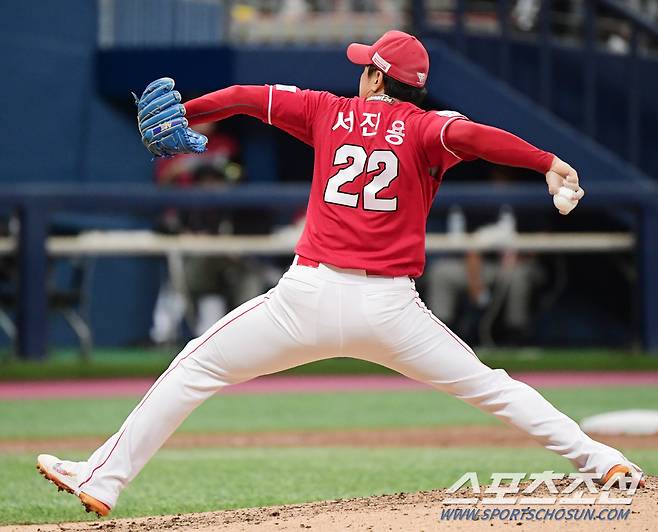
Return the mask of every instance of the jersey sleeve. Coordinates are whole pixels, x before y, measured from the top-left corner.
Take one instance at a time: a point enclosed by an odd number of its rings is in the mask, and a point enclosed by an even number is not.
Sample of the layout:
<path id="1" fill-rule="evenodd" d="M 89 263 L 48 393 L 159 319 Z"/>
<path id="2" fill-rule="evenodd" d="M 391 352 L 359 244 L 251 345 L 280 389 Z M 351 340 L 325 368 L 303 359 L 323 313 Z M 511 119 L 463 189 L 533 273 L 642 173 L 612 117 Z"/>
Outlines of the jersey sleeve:
<path id="1" fill-rule="evenodd" d="M 268 86 L 247 86 L 235 85 L 209 93 L 197 98 L 187 101 L 184 105 L 186 112 L 186 117 L 190 126 L 223 120 L 232 116 L 239 114 L 252 116 L 265 121 L 267 111 L 268 91 Z"/>
<path id="2" fill-rule="evenodd" d="M 540 149 L 507 131 L 474 122 L 457 122 L 447 128 L 442 137 L 443 144 L 461 157 L 480 158 L 496 164 L 526 168 L 545 174 L 550 169 L 554 157 L 552 153 Z"/>
<path id="3" fill-rule="evenodd" d="M 309 145 L 313 145 L 314 139 L 314 125 L 324 103 L 331 95 L 325 92 L 306 90 L 302 90 L 294 86 L 276 84 L 268 86 L 268 97 L 267 112 L 264 121 L 286 132 Z"/>
<path id="4" fill-rule="evenodd" d="M 445 141 L 445 136 L 448 126 L 452 123 L 459 120 L 469 120 L 465 116 L 457 112 L 451 111 L 431 111 L 426 113 L 421 121 L 419 135 L 421 147 L 431 167 L 437 167 L 445 171 L 462 160 L 470 160 L 475 158 L 465 154 L 461 154 L 449 148 Z"/>
<path id="5" fill-rule="evenodd" d="M 313 144 L 313 134 L 315 122 L 320 108 L 334 96 L 327 92 L 303 90 L 293 86 L 276 84 L 261 86 L 233 86 L 210 93 L 185 103 L 186 115 L 191 126 L 201 123 L 217 121 L 239 114 L 253 116 L 290 134 L 308 144 Z"/>

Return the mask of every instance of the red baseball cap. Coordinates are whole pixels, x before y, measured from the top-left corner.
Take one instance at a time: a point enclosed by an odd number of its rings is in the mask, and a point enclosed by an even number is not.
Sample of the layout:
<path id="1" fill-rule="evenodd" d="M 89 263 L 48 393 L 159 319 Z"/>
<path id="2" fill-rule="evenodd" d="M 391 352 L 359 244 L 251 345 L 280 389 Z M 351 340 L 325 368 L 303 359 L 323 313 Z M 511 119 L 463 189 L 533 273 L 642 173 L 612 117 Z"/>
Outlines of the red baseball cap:
<path id="1" fill-rule="evenodd" d="M 429 56 L 423 45 L 413 36 L 401 31 L 393 30 L 387 32 L 371 46 L 357 43 L 350 44 L 347 49 L 347 57 L 353 63 L 360 65 L 374 65 L 389 76 L 403 83 L 418 87 L 424 87 L 429 71 Z"/>

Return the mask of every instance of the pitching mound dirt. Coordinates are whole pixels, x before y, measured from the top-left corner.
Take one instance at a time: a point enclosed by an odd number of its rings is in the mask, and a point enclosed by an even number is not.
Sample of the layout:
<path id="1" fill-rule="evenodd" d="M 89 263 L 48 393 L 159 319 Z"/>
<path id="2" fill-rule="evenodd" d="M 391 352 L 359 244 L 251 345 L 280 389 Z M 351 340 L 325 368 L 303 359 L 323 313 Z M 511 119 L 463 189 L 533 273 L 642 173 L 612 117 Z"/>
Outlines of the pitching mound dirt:
<path id="1" fill-rule="evenodd" d="M 658 519 L 658 478 L 648 478 L 646 487 L 635 494 L 631 505 L 578 505 L 579 509 L 592 509 L 596 512 L 603 508 L 615 511 L 631 508 L 626 520 L 555 520 L 537 521 L 468 519 L 447 521 L 440 516 L 448 508 L 486 508 L 481 502 L 474 506 L 457 506 L 444 504 L 446 498 L 456 496 L 447 494 L 445 490 L 407 494 L 387 495 L 356 499 L 326 501 L 295 505 L 194 514 L 62 524 L 0 527 L 0 532 L 81 532 L 85 531 L 118 532 L 142 532 L 154 530 L 185 531 L 232 531 L 249 532 L 314 530 L 331 532 L 356 531 L 422 531 L 445 530 L 455 531 L 480 530 L 519 530 L 542 531 L 565 530 L 647 532 L 655 530 Z M 534 510 L 568 508 L 558 505 L 530 506 Z M 508 509 L 530 507 L 527 505 L 497 506 Z M 566 486 L 566 482 L 555 482 L 561 492 Z M 544 489 L 532 495 L 549 495 Z M 617 490 L 613 490 L 611 496 L 624 496 Z M 471 494 L 457 493 L 463 497 Z"/>

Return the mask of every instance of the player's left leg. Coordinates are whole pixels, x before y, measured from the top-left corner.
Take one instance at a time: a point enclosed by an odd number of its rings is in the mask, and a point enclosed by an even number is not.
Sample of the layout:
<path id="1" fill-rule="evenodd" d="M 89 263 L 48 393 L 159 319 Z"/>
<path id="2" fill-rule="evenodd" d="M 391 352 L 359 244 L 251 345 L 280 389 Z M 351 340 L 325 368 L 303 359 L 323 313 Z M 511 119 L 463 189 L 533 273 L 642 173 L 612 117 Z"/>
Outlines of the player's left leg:
<path id="1" fill-rule="evenodd" d="M 472 350 L 427 309 L 412 287 L 406 294 L 393 294 L 387 299 L 382 296 L 376 301 L 377 307 L 369 310 L 381 343 L 388 346 L 390 352 L 372 359 L 377 362 L 465 401 L 526 432 L 545 447 L 568 459 L 581 472 L 594 473 L 603 479 L 614 465 L 623 464 L 640 471 L 617 450 L 592 439 L 581 430 L 577 423 L 555 408 L 532 387 L 511 378 L 503 369 L 491 369 L 480 361 Z M 400 309 L 393 316 L 386 307 Z"/>
<path id="2" fill-rule="evenodd" d="M 50 480 L 79 496 L 83 503 L 88 506 L 85 497 L 91 497 L 101 505 L 91 507 L 104 516 L 115 505 L 120 493 L 189 414 L 199 405 L 225 386 L 329 356 L 336 351 L 336 335 L 318 333 L 318 319 L 320 307 L 327 311 L 327 322 L 337 313 L 331 300 L 325 302 L 321 295 L 327 292 L 324 281 L 314 278 L 312 269 L 295 266 L 288 271 L 276 287 L 266 294 L 245 303 L 222 318 L 203 335 L 189 343 L 153 385 L 116 433 L 94 452 L 86 462 L 75 463 L 60 461 L 49 455 L 40 455 L 37 466 Z"/>

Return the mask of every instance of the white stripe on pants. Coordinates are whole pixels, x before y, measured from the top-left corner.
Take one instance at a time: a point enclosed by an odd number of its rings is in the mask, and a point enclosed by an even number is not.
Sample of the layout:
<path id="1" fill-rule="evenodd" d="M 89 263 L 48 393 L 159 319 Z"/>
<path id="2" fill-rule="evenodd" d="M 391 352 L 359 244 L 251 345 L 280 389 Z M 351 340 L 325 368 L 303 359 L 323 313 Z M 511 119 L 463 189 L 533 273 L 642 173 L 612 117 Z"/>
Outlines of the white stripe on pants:
<path id="1" fill-rule="evenodd" d="M 462 341 L 426 309 L 409 278 L 372 277 L 359 270 L 343 270 L 323 265 L 316 268 L 293 265 L 273 290 L 242 305 L 221 319 L 203 335 L 188 344 L 153 386 L 117 432 L 88 459 L 88 471 L 79 489 L 113 507 L 121 491 L 137 474 L 186 417 L 200 404 L 224 386 L 324 358 L 346 356 L 373 361 L 455 396 L 526 432 L 547 448 L 567 458 L 582 472 L 605 474 L 612 465 L 627 462 L 621 453 L 588 437 L 576 423 L 553 407 L 535 390 L 513 379 L 503 370 L 493 370 L 484 365 Z"/>

